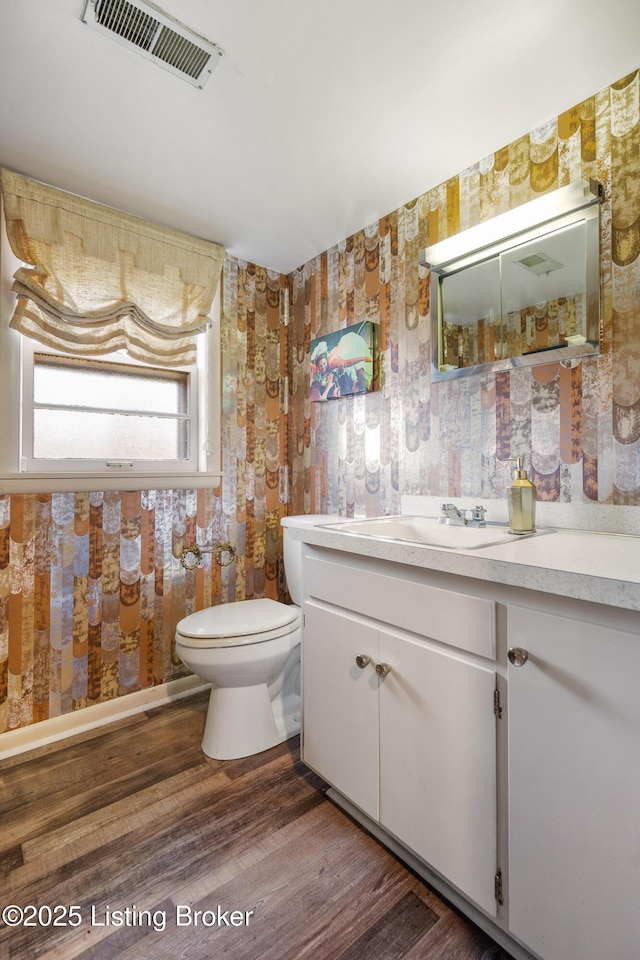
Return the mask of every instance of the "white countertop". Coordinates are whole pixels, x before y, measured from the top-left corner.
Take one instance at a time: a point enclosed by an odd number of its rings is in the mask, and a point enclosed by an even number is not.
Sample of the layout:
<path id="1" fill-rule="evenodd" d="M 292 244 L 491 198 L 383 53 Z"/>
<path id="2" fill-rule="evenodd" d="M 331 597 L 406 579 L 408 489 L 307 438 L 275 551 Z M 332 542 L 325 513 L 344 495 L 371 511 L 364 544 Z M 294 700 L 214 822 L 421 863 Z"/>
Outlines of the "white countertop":
<path id="1" fill-rule="evenodd" d="M 640 611 L 640 537 L 566 529 L 540 528 L 537 535 L 479 549 L 449 549 L 346 533 L 320 526 L 289 527 L 292 538 L 311 544 L 345 552 L 538 591 L 576 599 L 591 601 L 624 609 Z M 339 518 L 326 517 L 328 523 Z"/>

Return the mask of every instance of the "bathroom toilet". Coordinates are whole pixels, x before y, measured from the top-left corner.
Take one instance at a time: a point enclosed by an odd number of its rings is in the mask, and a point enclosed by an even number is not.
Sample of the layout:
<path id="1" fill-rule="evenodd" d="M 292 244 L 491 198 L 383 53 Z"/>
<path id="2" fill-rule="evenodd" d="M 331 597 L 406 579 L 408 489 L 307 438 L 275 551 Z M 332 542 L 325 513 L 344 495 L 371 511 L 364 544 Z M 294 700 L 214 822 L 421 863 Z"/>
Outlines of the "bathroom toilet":
<path id="1" fill-rule="evenodd" d="M 296 526 L 307 526 L 336 519 L 328 516 L 309 515 L 283 518 L 284 562 L 288 588 L 295 605 L 288 605 L 267 598 L 232 602 L 201 610 L 182 619 L 176 627 L 176 652 L 187 667 L 212 684 L 202 744 L 203 753 L 215 759 L 235 759 L 252 755 L 272 747 L 297 734 L 300 729 L 300 656 L 302 583 L 302 544 L 289 536 L 289 528 Z"/>

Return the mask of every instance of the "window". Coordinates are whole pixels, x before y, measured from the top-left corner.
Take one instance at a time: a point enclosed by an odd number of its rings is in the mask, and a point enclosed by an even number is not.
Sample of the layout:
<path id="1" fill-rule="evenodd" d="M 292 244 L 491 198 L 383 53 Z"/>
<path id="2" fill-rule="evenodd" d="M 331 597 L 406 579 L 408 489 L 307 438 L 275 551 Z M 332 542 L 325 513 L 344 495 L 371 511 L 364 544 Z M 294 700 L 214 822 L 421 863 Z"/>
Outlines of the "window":
<path id="1" fill-rule="evenodd" d="M 38 490 L 42 489 L 35 476 L 65 477 L 65 489 L 117 487 L 127 475 L 127 487 L 162 487 L 178 483 L 199 486 L 210 482 L 219 469 L 219 382 L 217 374 L 219 352 L 216 311 L 212 311 L 214 324 L 198 345 L 198 363 L 186 368 L 162 368 L 140 363 L 118 353 L 99 358 L 76 358 L 49 350 L 7 328 L 7 317 L 4 308 L 1 315 L 0 352 L 0 432 L 0 473 L 18 475 L 24 480 L 33 477 Z M 95 481 L 76 484 L 68 482 L 74 476 Z"/>
<path id="2" fill-rule="evenodd" d="M 41 351 L 34 343 L 24 343 L 23 348 L 22 453 L 26 470 L 54 471 L 82 464 L 84 469 L 130 470 L 134 468 L 198 469 L 197 368 L 180 370 L 150 367 L 128 361 L 124 358 L 102 359 L 75 358 Z"/>
<path id="3" fill-rule="evenodd" d="M 218 284 L 224 251 L 218 246 L 115 211 L 1 170 L 5 219 L 0 230 L 0 492 L 22 490 L 135 489 L 209 485 L 220 470 L 219 395 L 220 298 Z"/>
<path id="4" fill-rule="evenodd" d="M 0 307 L 0 491 L 19 489 L 43 490 L 41 476 L 51 477 L 46 489 L 105 489 L 122 487 L 124 474 L 128 489 L 145 487 L 158 488 L 176 485 L 204 486 L 219 474 L 219 331 L 218 298 L 213 304 L 211 329 L 199 340 L 197 364 L 182 368 L 164 368 L 143 364 L 118 353 L 99 358 L 76 358 L 49 350 L 7 327 L 12 305 L 3 262 Z M 66 478 L 56 484 L 53 477 Z"/>

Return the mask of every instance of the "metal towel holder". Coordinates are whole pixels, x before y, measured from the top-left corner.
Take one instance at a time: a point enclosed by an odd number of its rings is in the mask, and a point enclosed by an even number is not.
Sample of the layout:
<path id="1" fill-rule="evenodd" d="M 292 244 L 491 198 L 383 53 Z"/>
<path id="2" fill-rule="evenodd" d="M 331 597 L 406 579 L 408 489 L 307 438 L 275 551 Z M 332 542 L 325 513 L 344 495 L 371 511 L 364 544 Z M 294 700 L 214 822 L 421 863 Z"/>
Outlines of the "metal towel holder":
<path id="1" fill-rule="evenodd" d="M 194 570 L 199 566 L 205 553 L 210 553 L 214 555 L 215 562 L 224 567 L 229 565 L 234 561 L 236 554 L 234 547 L 227 541 L 223 541 L 216 545 L 204 546 L 199 546 L 195 544 L 188 545 L 184 547 L 181 553 L 180 560 L 181 565 L 187 570 Z M 223 560 L 222 557 L 224 553 L 228 554 L 227 560 Z M 193 560 L 186 559 L 192 554 Z"/>

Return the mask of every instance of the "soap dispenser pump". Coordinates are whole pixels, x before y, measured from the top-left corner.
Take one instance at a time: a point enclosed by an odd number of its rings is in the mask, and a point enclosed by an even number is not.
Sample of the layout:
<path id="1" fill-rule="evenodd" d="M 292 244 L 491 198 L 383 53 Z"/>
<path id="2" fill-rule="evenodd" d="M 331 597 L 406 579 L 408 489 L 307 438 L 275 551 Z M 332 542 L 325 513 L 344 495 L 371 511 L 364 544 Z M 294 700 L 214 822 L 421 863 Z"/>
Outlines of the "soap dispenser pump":
<path id="1" fill-rule="evenodd" d="M 524 465 L 524 460 L 522 456 L 506 458 L 517 463 L 517 475 L 507 492 L 509 520 L 509 529 L 511 533 L 518 535 L 528 534 L 535 531 L 536 487 L 528 478 Z"/>

